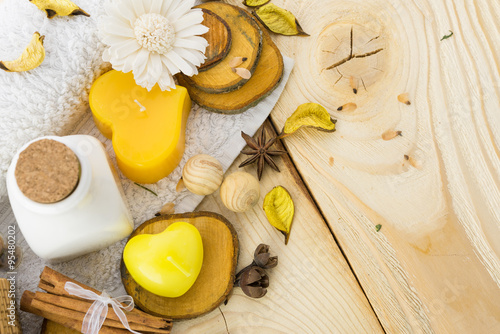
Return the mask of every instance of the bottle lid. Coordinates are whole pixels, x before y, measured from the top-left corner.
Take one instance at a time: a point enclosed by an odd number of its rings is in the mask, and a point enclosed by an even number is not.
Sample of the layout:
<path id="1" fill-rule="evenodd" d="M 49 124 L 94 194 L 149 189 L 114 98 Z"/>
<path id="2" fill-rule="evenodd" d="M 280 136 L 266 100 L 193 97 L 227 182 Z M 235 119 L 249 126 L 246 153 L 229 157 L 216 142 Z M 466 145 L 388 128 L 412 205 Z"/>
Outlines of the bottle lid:
<path id="1" fill-rule="evenodd" d="M 15 170 L 15 177 L 19 188 L 26 197 L 36 202 L 47 204 L 59 202 L 69 196 L 77 186 L 80 178 L 80 163 L 77 157 L 73 151 L 61 142 L 50 139 L 42 139 L 31 144 L 23 151 L 20 153 Z"/>

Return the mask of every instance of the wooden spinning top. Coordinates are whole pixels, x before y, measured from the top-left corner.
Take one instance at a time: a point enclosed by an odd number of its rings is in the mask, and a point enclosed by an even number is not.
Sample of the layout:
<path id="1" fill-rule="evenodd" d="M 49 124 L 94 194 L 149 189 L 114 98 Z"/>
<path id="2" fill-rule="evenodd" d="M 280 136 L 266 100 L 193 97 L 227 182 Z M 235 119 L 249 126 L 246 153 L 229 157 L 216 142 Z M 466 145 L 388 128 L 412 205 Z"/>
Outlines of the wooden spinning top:
<path id="1" fill-rule="evenodd" d="M 15 177 L 19 188 L 24 195 L 30 199 L 36 202 L 48 204 L 58 202 L 69 196 L 77 186 L 80 175 L 80 164 L 78 159 L 74 152 L 65 145 L 57 141 L 49 139 L 42 139 L 31 144 L 23 151 L 20 153 L 15 170 Z"/>

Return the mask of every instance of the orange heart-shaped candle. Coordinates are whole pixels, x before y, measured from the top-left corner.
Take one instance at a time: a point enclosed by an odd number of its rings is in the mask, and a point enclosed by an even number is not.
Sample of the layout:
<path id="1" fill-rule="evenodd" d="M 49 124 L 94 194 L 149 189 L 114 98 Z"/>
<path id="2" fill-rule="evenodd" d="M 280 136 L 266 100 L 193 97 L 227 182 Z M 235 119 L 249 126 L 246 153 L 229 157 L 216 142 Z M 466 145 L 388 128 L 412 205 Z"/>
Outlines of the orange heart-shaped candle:
<path id="1" fill-rule="evenodd" d="M 161 91 L 157 84 L 150 92 L 135 83 L 132 73 L 125 73 L 113 70 L 98 78 L 94 83 L 90 91 L 89 102 L 96 125 L 103 135 L 112 140 L 113 147 L 115 152 L 118 165 L 123 174 L 133 181 L 141 183 L 154 183 L 170 174 L 180 162 L 185 149 L 185 131 L 186 123 L 191 107 L 191 101 L 186 89 L 180 86 L 170 91 Z"/>

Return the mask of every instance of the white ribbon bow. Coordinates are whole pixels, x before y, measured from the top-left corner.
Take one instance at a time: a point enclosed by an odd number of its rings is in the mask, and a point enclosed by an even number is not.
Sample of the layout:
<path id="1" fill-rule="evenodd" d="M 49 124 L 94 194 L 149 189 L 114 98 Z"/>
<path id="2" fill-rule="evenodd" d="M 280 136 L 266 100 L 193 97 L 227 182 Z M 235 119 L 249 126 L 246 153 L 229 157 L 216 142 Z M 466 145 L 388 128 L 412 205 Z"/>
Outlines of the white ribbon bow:
<path id="1" fill-rule="evenodd" d="M 76 284 L 71 282 L 66 282 L 64 289 L 70 294 L 88 300 L 95 300 L 85 315 L 82 326 L 82 333 L 87 334 L 98 334 L 106 318 L 108 311 L 108 305 L 112 306 L 115 313 L 118 317 L 125 328 L 131 332 L 137 334 L 142 334 L 135 331 L 130 328 L 125 313 L 121 310 L 130 311 L 134 308 L 134 302 L 132 297 L 128 295 L 112 298 L 104 291 L 99 295 Z M 125 302 L 126 306 L 121 305 Z"/>

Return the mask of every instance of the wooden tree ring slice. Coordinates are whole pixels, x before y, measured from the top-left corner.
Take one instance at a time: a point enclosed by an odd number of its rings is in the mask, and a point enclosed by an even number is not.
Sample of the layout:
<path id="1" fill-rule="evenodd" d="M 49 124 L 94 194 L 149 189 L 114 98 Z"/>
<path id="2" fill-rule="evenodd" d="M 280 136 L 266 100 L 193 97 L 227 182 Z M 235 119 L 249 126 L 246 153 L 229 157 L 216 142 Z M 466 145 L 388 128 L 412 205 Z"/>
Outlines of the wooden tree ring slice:
<path id="1" fill-rule="evenodd" d="M 163 232 L 168 226 L 176 222 L 186 222 L 194 225 L 200 233 L 202 238 L 204 255 L 202 268 L 198 277 L 193 286 L 183 295 L 177 298 L 169 298 L 156 295 L 144 289 L 133 280 L 122 260 L 121 269 L 122 281 L 128 294 L 132 296 L 137 307 L 150 314 L 176 320 L 193 318 L 212 311 L 226 299 L 233 287 L 239 249 L 239 244 L 236 231 L 229 221 L 221 215 L 210 212 L 195 212 L 197 213 L 176 214 L 160 216 L 152 219 L 139 226 L 129 238 L 142 234 L 155 234 Z"/>
<path id="2" fill-rule="evenodd" d="M 197 6 L 198 8 L 207 9 L 219 16 L 228 24 L 231 32 L 231 47 L 226 57 L 216 65 L 209 69 L 191 77 L 183 76 L 191 85 L 196 87 L 201 90 L 210 93 L 225 93 L 236 90 L 248 81 L 235 73 L 229 65 L 230 60 L 236 57 L 244 57 L 248 59 L 239 66 L 246 69 L 253 73 L 258 63 L 261 51 L 262 43 L 262 32 L 256 21 L 245 10 L 238 7 L 223 3 L 217 2 L 209 2 Z"/>
<path id="3" fill-rule="evenodd" d="M 231 45 L 231 32 L 229 27 L 225 21 L 222 18 L 211 11 L 206 9 L 202 9 L 204 18 L 202 24 L 208 27 L 209 31 L 201 36 L 208 41 L 208 46 L 205 52 L 206 60 L 199 68 L 200 73 L 214 66 L 224 59 L 228 53 Z"/>
<path id="4" fill-rule="evenodd" d="M 239 89 L 235 91 L 223 94 L 209 94 L 189 84 L 183 77 L 179 77 L 179 84 L 187 88 L 190 96 L 197 104 L 213 112 L 228 114 L 237 114 L 242 112 L 255 105 L 272 92 L 280 82 L 284 71 L 283 59 L 279 50 L 272 40 L 267 32 L 263 29 L 263 45 L 261 57 L 257 67 L 253 75 L 246 84 Z"/>

